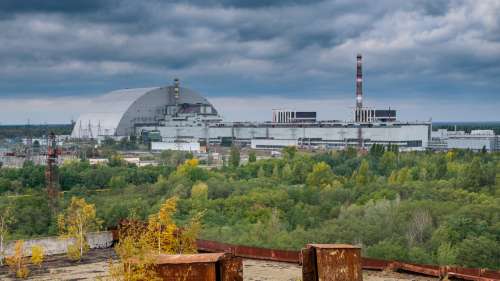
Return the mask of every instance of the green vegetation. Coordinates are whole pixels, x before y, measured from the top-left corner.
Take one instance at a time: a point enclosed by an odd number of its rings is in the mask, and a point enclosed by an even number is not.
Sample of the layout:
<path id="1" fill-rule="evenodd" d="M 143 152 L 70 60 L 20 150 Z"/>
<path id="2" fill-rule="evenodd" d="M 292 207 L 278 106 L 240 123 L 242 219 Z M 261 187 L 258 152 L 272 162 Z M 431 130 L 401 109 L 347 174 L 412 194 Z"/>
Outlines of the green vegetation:
<path id="1" fill-rule="evenodd" d="M 53 132 L 58 135 L 70 135 L 73 128 L 73 124 L 51 124 L 49 125 L 0 125 L 0 139 L 9 138 L 18 138 L 25 137 L 28 133 L 33 137 L 40 137 L 48 135 L 49 132 Z"/>
<path id="2" fill-rule="evenodd" d="M 298 249 L 307 243 L 353 243 L 362 245 L 365 255 L 378 258 L 437 264 L 451 264 L 470 267 L 500 268 L 500 155 L 457 150 L 446 153 L 400 153 L 393 147 L 374 146 L 367 154 L 360 154 L 352 150 L 314 154 L 305 154 L 289 148 L 283 151 L 283 158 L 263 160 L 240 164 L 237 148 L 232 149 L 229 164 L 219 169 L 207 170 L 198 166 L 198 162 L 189 155 L 167 152 L 162 155 L 162 165 L 155 167 L 135 167 L 114 156 L 109 165 L 90 166 L 86 161 L 66 163 L 60 167 L 60 184 L 64 192 L 60 208 L 66 208 L 72 196 L 82 197 L 96 208 L 96 216 L 103 221 L 103 228 L 114 226 L 123 218 L 147 219 L 150 214 L 158 213 L 164 200 L 175 196 L 179 198 L 174 219 L 183 226 L 195 215 L 203 212 L 201 238 L 232 243 L 286 249 Z M 8 226 L 8 239 L 16 239 L 57 233 L 57 220 L 51 217 L 43 190 L 43 167 L 27 164 L 19 170 L 0 168 L 0 206 L 9 205 L 12 211 Z"/>

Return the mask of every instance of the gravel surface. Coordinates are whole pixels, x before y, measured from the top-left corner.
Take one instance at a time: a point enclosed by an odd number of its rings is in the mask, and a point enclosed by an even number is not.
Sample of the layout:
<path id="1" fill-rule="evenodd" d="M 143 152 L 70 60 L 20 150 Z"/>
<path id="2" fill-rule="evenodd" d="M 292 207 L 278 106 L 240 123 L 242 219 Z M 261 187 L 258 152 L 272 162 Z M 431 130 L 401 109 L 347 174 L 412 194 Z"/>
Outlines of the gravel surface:
<path id="1" fill-rule="evenodd" d="M 79 263 L 68 261 L 64 255 L 49 256 L 41 268 L 34 267 L 30 267 L 32 274 L 27 280 L 48 281 L 87 281 L 96 280 L 100 277 L 106 276 L 110 259 L 116 259 L 113 249 L 103 249 L 99 250 L 91 250 L 84 260 Z M 301 280 L 301 267 L 295 264 L 254 260 L 244 260 L 244 268 L 243 272 L 245 281 L 296 281 Z M 439 279 L 391 272 L 363 271 L 363 281 L 434 281 Z M 4 266 L 0 268 L 0 280 L 10 281 L 19 280 L 14 278 L 9 274 L 7 266 Z"/>
<path id="2" fill-rule="evenodd" d="M 301 280 L 301 273 L 302 275 L 301 267 L 297 265 L 288 263 L 273 262 L 254 260 L 244 260 L 244 281 L 294 281 Z M 406 281 L 410 280 L 417 281 L 435 281 L 440 279 L 434 278 L 430 278 L 413 275 L 410 275 L 392 272 L 368 271 L 364 270 L 363 273 L 363 281 Z"/>

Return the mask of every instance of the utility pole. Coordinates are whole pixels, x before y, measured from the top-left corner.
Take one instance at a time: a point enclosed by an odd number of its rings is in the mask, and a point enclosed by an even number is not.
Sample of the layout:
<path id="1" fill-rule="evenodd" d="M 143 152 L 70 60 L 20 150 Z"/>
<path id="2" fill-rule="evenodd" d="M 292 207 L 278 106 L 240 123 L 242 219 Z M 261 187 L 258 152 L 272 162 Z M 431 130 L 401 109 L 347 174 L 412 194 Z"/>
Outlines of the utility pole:
<path id="1" fill-rule="evenodd" d="M 32 137 L 30 125 L 30 119 L 28 119 L 27 126 L 27 136 L 26 140 L 25 157 L 25 162 L 28 162 L 32 160 L 32 146 L 33 142 Z"/>

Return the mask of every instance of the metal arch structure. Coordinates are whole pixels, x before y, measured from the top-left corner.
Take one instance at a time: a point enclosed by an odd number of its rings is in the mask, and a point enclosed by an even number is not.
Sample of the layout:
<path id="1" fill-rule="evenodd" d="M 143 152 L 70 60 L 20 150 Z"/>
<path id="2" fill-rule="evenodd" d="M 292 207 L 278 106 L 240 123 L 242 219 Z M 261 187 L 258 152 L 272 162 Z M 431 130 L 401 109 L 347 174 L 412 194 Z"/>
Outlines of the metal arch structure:
<path id="1" fill-rule="evenodd" d="M 118 124 L 116 131 L 116 135 L 122 136 L 126 136 L 134 133 L 135 126 L 140 124 L 141 125 L 156 124 L 159 120 L 163 119 L 165 115 L 171 115 L 173 116 L 183 110 L 188 110 L 194 106 L 198 106 L 202 105 L 211 107 L 211 115 L 217 115 L 218 113 L 214 106 L 206 99 L 196 92 L 187 88 L 179 87 L 179 92 L 176 92 L 176 86 L 169 86 L 167 87 L 156 88 L 147 92 L 132 103 L 122 116 Z M 173 112 L 166 112 L 168 107 L 177 107 Z"/>
<path id="2" fill-rule="evenodd" d="M 93 138 L 100 135 L 105 136 L 127 136 L 135 133 L 135 127 L 139 125 L 148 125 L 157 124 L 168 115 L 174 116 L 176 113 L 191 110 L 195 110 L 201 106 L 209 107 L 211 109 L 209 115 L 219 115 L 214 106 L 205 98 L 198 93 L 190 89 L 178 86 L 178 83 L 170 86 L 147 88 L 128 89 L 113 91 L 92 101 L 96 104 L 102 103 L 113 104 L 104 112 L 86 113 L 81 115 L 77 120 L 71 134 L 71 138 Z M 167 110 L 170 106 L 177 108 L 171 112 Z"/>

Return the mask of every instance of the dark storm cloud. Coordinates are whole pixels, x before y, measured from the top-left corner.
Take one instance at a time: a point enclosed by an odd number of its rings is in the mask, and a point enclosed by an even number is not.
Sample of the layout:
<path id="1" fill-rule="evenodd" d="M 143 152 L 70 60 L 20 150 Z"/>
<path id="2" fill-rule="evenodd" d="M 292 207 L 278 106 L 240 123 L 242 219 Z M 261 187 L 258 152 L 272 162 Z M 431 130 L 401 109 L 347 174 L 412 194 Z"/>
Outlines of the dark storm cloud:
<path id="1" fill-rule="evenodd" d="M 0 0 L 0 61 L 1 67 L 0 97 L 97 93 L 119 88 L 164 84 L 174 76 L 179 76 L 193 87 L 201 90 L 210 96 L 243 96 L 268 94 L 292 97 L 309 96 L 350 97 L 353 90 L 354 56 L 360 51 L 365 57 L 366 91 L 378 97 L 397 98 L 430 98 L 441 100 L 458 96 L 471 100 L 478 96 L 492 99 L 500 89 L 497 79 L 500 75 L 500 5 L 499 1 L 445 0 L 407 1 L 391 0 L 369 1 L 353 0 L 321 1 L 291 0 L 270 1 L 196 0 L 178 2 L 164 1 L 107 0 L 68 1 Z"/>
<path id="2" fill-rule="evenodd" d="M 69 14 L 78 13 L 82 13 L 95 12 L 104 9 L 109 9 L 114 4 L 118 3 L 118 1 L 110 0 L 86 0 L 82 1 L 78 0 L 77 1 L 53 0 L 2 0 L 0 3 L 0 13 L 4 14 L 27 13 L 37 12 L 40 13 L 71 13 Z"/>

